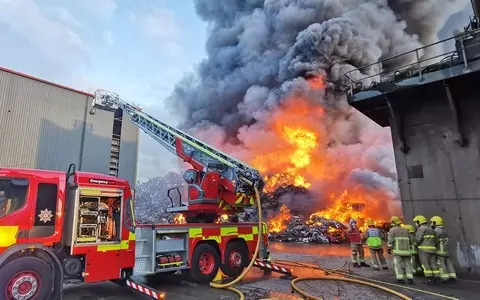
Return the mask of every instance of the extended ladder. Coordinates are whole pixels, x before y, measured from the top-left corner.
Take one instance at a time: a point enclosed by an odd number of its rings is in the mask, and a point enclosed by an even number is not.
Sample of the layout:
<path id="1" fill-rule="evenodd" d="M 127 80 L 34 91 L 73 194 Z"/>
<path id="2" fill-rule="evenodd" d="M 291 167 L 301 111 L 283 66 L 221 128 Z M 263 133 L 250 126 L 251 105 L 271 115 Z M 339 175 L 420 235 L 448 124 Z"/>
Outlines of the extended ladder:
<path id="1" fill-rule="evenodd" d="M 212 147 L 187 134 L 182 131 L 160 121 L 144 112 L 140 108 L 121 99 L 117 94 L 102 90 L 96 90 L 92 106 L 103 110 L 114 111 L 120 109 L 129 114 L 131 122 L 132 122 L 171 152 L 177 155 L 176 142 L 176 138 L 182 141 L 183 150 L 187 155 L 191 156 L 197 151 L 204 155 L 196 155 L 194 158 L 205 166 L 213 164 L 223 164 L 233 169 L 242 183 L 241 187 L 251 191 L 252 186 L 256 185 L 259 190 L 262 190 L 264 183 L 260 174 L 256 169 L 243 162 L 236 159 L 219 150 Z"/>

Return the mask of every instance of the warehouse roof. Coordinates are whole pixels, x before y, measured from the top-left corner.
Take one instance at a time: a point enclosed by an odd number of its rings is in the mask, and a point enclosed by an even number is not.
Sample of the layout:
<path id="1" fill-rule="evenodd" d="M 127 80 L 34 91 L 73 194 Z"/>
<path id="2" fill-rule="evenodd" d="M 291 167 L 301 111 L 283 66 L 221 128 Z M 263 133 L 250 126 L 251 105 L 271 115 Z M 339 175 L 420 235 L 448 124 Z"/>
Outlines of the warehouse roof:
<path id="1" fill-rule="evenodd" d="M 0 71 L 8 72 L 9 73 L 24 77 L 30 79 L 47 84 L 64 89 L 78 93 L 88 96 L 94 97 L 95 96 L 91 93 L 86 92 L 62 85 L 36 77 L 23 73 L 6 68 L 2 67 L 0 67 Z"/>

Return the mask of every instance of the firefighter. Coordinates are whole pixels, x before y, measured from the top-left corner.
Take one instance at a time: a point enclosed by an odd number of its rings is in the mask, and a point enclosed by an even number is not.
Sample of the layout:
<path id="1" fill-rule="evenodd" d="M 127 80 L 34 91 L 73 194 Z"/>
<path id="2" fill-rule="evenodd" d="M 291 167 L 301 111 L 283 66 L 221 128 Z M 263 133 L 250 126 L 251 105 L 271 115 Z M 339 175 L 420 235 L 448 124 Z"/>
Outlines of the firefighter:
<path id="1" fill-rule="evenodd" d="M 364 251 L 362 243 L 361 233 L 354 219 L 351 219 L 349 223 L 350 226 L 347 232 L 348 237 L 351 245 L 352 255 L 352 260 L 353 266 L 358 268 L 362 266 L 369 267 L 369 265 L 365 263 L 364 256 Z"/>
<path id="2" fill-rule="evenodd" d="M 398 283 L 405 283 L 405 276 L 409 283 L 413 285 L 413 275 L 411 263 L 410 258 L 411 258 L 410 247 L 410 235 L 407 229 L 404 228 L 401 220 L 396 216 L 392 216 L 391 221 L 392 228 L 390 230 L 388 234 L 388 253 L 392 254 L 393 251 L 393 261 L 396 278 Z"/>
<path id="3" fill-rule="evenodd" d="M 431 225 L 435 232 L 437 237 L 436 256 L 437 254 L 437 265 L 438 265 L 442 282 L 446 282 L 449 280 L 456 280 L 457 276 L 449 254 L 448 249 L 448 235 L 443 225 L 443 219 L 438 216 L 433 216 L 430 221 L 431 221 Z"/>
<path id="4" fill-rule="evenodd" d="M 413 275 L 415 276 L 422 275 L 423 271 L 419 260 L 418 252 L 418 248 L 415 239 L 415 229 L 412 225 L 408 224 L 404 225 L 404 227 L 409 231 L 410 235 L 410 240 L 411 256 L 411 260 Z"/>
<path id="5" fill-rule="evenodd" d="M 382 239 L 384 239 L 384 235 L 379 228 L 377 228 L 372 220 L 367 221 L 368 228 L 363 235 L 362 242 L 366 242 L 370 252 L 372 259 L 372 263 L 371 265 L 374 270 L 379 270 L 380 264 L 384 270 L 388 268 L 386 260 L 383 255 Z"/>
<path id="6" fill-rule="evenodd" d="M 434 229 L 427 225 L 427 219 L 422 215 L 417 215 L 413 220 L 417 228 L 415 235 L 415 241 L 418 246 L 419 256 L 420 263 L 421 263 L 424 275 L 429 281 L 431 283 L 436 283 L 436 280 L 439 276 L 439 271 L 437 267 L 436 256 L 436 247 L 437 241 L 436 235 Z"/>

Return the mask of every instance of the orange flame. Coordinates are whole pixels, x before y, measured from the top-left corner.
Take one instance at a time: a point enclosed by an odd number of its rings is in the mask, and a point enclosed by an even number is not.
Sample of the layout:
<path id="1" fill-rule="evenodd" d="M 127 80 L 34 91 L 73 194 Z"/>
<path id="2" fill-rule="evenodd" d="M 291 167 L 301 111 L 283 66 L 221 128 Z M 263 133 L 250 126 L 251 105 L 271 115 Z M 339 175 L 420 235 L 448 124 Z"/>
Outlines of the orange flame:
<path id="1" fill-rule="evenodd" d="M 357 219 L 357 224 L 364 229 L 366 219 L 382 221 L 388 218 L 388 211 L 384 204 L 392 198 L 382 191 L 371 191 L 361 187 L 342 187 L 346 175 L 354 168 L 351 164 L 360 163 L 353 157 L 343 157 L 342 155 L 329 150 L 328 125 L 328 119 L 322 106 L 318 104 L 313 104 L 300 97 L 290 97 L 272 117 L 266 127 L 274 136 L 272 141 L 258 141 L 264 143 L 269 143 L 268 152 L 260 149 L 254 156 L 251 163 L 265 175 L 265 192 L 272 192 L 280 186 L 293 185 L 298 187 L 313 188 L 321 184 L 322 192 L 330 192 L 329 196 L 324 200 L 328 202 L 328 208 L 314 213 L 311 217 L 318 216 L 346 223 L 352 218 Z M 278 215 L 269 221 L 269 231 L 275 233 L 286 229 L 286 224 L 291 218 L 289 208 L 282 206 Z M 320 90 L 325 88 L 326 84 L 320 75 L 307 80 L 312 90 Z"/>
<path id="2" fill-rule="evenodd" d="M 347 223 L 352 219 L 355 219 L 361 230 L 366 230 L 367 226 L 367 220 L 372 220 L 376 226 L 387 220 L 384 212 L 386 208 L 382 206 L 387 197 L 382 192 L 376 191 L 368 191 L 361 187 L 350 190 L 345 190 L 338 195 L 334 193 L 330 194 L 330 205 L 326 209 L 313 213 L 310 217 L 311 221 L 315 216 L 322 217 L 326 219 L 332 219 L 340 222 Z"/>
<path id="3" fill-rule="evenodd" d="M 187 223 L 185 218 L 183 214 L 177 214 L 174 218 L 174 224 L 185 224 Z"/>
<path id="4" fill-rule="evenodd" d="M 314 90 L 324 89 L 326 86 L 322 76 L 315 76 L 310 78 L 306 81 L 309 83 L 310 88 L 311 88 Z"/>
<path id="5" fill-rule="evenodd" d="M 310 168 L 319 163 L 319 161 L 315 162 L 313 156 L 316 152 L 321 137 L 319 132 L 315 130 L 313 118 L 320 117 L 324 114 L 323 108 L 317 106 L 314 110 L 305 100 L 298 98 L 290 102 L 274 117 L 269 125 L 270 128 L 277 138 L 277 145 L 272 145 L 273 149 L 268 153 L 264 153 L 254 156 L 252 164 L 262 172 L 268 174 L 264 179 L 266 183 L 265 188 L 266 192 L 271 192 L 282 185 L 292 184 L 299 187 L 303 187 L 307 188 L 311 187 L 311 182 L 303 175 L 305 168 Z M 311 126 L 305 123 L 304 116 L 311 115 L 310 120 Z"/>
<path id="6" fill-rule="evenodd" d="M 282 205 L 279 213 L 276 217 L 272 218 L 268 221 L 268 228 L 269 232 L 274 233 L 276 233 L 284 231 L 287 227 L 289 220 L 290 222 L 291 216 L 290 211 L 288 207 L 286 205 Z"/>
<path id="7" fill-rule="evenodd" d="M 215 222 L 215 223 L 219 224 L 217 223 L 228 223 L 229 221 L 229 216 L 227 214 L 223 214 L 219 216 Z"/>

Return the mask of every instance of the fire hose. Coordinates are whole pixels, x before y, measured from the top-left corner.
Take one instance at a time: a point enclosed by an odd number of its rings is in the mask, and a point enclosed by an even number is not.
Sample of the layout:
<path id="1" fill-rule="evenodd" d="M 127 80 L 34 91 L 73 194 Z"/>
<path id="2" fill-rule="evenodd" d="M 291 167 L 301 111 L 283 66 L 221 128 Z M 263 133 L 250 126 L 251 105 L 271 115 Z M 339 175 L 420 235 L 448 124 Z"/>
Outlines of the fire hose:
<path id="1" fill-rule="evenodd" d="M 396 291 L 376 284 L 363 280 L 356 279 L 343 277 L 327 277 L 314 276 L 310 277 L 305 277 L 297 278 L 291 281 L 291 288 L 304 297 L 308 299 L 315 300 L 322 300 L 323 298 L 316 297 L 305 292 L 296 286 L 296 283 L 300 281 L 315 280 L 333 280 L 349 282 L 356 283 L 376 288 L 382 290 L 398 297 L 405 300 L 413 300 L 408 296 Z"/>
<path id="2" fill-rule="evenodd" d="M 255 251 L 249 264 L 237 278 L 230 282 L 223 284 L 219 284 L 211 282 L 210 285 L 211 287 L 219 289 L 227 289 L 239 295 L 240 300 L 244 300 L 244 296 L 241 291 L 232 287 L 231 286 L 239 282 L 250 270 L 253 266 L 258 255 L 259 250 L 263 235 L 262 230 L 263 228 L 262 211 L 260 199 L 260 195 L 258 189 L 254 186 L 256 199 L 258 214 L 258 237 Z"/>
<path id="3" fill-rule="evenodd" d="M 334 269 L 325 269 L 311 266 L 293 261 L 283 260 L 276 260 L 275 263 L 291 266 L 297 266 L 315 269 L 325 272 L 326 275 L 333 274 L 351 277 L 352 278 L 338 277 L 320 277 L 296 278 L 299 280 L 293 280 L 291 283 L 291 288 L 301 295 L 309 299 L 315 300 L 320 298 L 316 298 L 310 295 L 306 297 L 303 293 L 307 294 L 301 290 L 296 286 L 296 283 L 303 280 L 336 280 L 345 281 L 363 284 L 368 286 L 375 287 L 395 295 L 403 299 L 412 299 L 407 296 L 391 289 L 386 288 L 382 285 L 388 285 L 400 288 L 423 293 L 435 296 L 441 298 L 453 300 L 460 300 L 457 298 L 448 296 L 421 289 L 405 286 L 373 279 L 367 278 L 360 276 L 352 274 L 346 271 L 341 271 L 341 269 L 348 263 L 346 262 L 339 267 Z M 390 292 L 393 291 L 394 293 Z"/>

